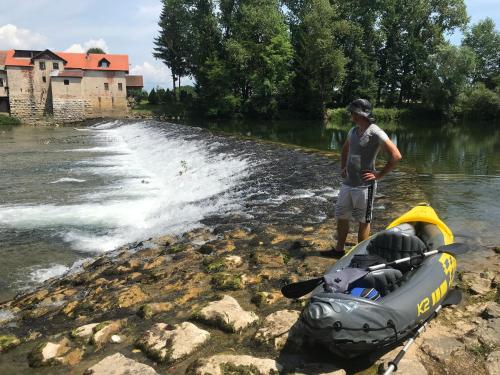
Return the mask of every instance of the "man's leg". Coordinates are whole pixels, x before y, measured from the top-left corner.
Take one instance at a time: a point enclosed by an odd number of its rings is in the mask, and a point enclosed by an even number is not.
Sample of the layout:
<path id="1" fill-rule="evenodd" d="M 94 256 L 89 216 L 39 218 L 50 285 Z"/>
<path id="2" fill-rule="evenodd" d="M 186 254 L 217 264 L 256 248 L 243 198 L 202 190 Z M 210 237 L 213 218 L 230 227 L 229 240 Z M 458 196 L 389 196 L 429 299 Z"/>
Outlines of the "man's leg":
<path id="1" fill-rule="evenodd" d="M 338 219 L 337 222 L 337 244 L 335 248 L 335 251 L 339 252 L 343 252 L 346 240 L 349 230 L 349 220 L 347 219 Z"/>
<path id="2" fill-rule="evenodd" d="M 363 241 L 369 237 L 371 228 L 371 224 L 369 223 L 365 223 L 361 222 L 359 223 L 358 238 L 358 243 Z"/>

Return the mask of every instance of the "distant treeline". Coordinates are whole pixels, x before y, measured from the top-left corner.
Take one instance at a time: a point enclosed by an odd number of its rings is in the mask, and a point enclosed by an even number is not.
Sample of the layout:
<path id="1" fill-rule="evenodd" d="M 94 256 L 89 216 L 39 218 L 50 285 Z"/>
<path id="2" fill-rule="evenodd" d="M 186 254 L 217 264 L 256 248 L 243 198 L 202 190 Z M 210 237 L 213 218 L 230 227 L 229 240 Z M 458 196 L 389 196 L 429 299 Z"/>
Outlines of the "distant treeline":
<path id="1" fill-rule="evenodd" d="M 159 22 L 159 34 L 155 39 L 154 55 L 171 69 L 174 89 L 181 84 L 181 77 L 192 76 L 196 82 L 194 95 L 187 102 L 206 116 L 221 117 L 237 115 L 270 117 L 283 109 L 294 109 L 315 116 L 324 116 L 327 108 L 340 107 L 359 97 L 369 98 L 378 107 L 418 108 L 448 116 L 500 118 L 500 33 L 496 31 L 494 22 L 488 18 L 469 27 L 464 0 L 380 0 L 374 1 L 342 0 L 164 0 Z M 459 28 L 465 33 L 461 46 L 453 46 L 444 37 Z"/>

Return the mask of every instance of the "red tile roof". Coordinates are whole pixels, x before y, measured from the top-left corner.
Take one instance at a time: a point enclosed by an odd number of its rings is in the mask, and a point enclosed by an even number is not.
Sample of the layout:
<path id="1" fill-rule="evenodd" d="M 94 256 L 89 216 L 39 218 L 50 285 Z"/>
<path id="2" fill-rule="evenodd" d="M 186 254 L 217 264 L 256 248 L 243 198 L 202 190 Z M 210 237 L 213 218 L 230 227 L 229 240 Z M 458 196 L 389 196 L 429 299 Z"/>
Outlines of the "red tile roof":
<path id="1" fill-rule="evenodd" d="M 99 70 L 108 71 L 128 71 L 129 67 L 128 60 L 128 55 L 118 54 L 89 54 L 81 53 L 59 52 L 54 53 L 68 62 L 65 65 L 65 69 Z M 32 66 L 30 58 L 22 58 L 14 57 L 14 50 L 10 50 L 6 51 L 2 51 L 6 53 L 5 64 L 7 66 Z M 109 62 L 108 67 L 99 67 L 99 62 L 104 58 Z"/>
<path id="2" fill-rule="evenodd" d="M 142 88 L 144 86 L 143 81 L 143 76 L 141 75 L 127 75 L 125 76 L 126 80 L 126 86 L 129 87 L 138 87 Z"/>

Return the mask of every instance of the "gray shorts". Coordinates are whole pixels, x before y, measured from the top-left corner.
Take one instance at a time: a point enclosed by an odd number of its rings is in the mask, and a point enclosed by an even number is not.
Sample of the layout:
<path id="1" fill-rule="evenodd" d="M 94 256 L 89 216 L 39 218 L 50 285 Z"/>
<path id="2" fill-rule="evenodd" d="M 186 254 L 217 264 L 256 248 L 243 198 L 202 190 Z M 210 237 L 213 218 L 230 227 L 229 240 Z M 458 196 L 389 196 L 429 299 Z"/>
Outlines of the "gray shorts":
<path id="1" fill-rule="evenodd" d="M 371 185 L 367 186 L 352 187 L 344 184 L 341 185 L 341 187 L 336 204 L 335 211 L 335 216 L 339 219 L 346 219 L 348 220 L 353 219 L 358 222 L 365 223 L 370 223 L 372 219 L 372 214 L 374 198 L 376 192 L 377 184 L 375 180 Z"/>

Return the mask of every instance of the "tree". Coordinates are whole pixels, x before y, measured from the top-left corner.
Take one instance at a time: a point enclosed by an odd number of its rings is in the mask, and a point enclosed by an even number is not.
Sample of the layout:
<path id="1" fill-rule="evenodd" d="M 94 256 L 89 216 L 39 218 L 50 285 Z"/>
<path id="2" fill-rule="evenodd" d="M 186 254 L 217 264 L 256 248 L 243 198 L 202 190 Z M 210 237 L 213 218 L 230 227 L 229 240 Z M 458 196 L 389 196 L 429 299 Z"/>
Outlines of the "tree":
<path id="1" fill-rule="evenodd" d="M 295 64 L 296 76 L 294 83 L 295 93 L 298 106 L 311 113 L 322 116 L 325 111 L 326 105 L 331 99 L 335 89 L 340 87 L 343 79 L 345 66 L 347 62 L 341 47 L 337 42 L 336 35 L 340 34 L 342 22 L 338 21 L 335 9 L 328 0 L 313 0 L 294 5 L 298 24 L 294 28 L 294 42 L 296 54 Z"/>
<path id="2" fill-rule="evenodd" d="M 500 71 L 500 33 L 496 31 L 494 22 L 491 18 L 487 18 L 474 25 L 465 35 L 462 45 L 469 47 L 474 51 L 476 58 L 476 68 L 473 75 L 474 82 L 484 82 L 488 88 L 492 89 L 496 86 L 494 82 L 496 76 L 498 76 Z"/>
<path id="3" fill-rule="evenodd" d="M 451 109 L 456 103 L 459 96 L 467 87 L 468 83 L 468 78 L 474 69 L 475 61 L 474 51 L 467 47 L 458 47 L 447 44 L 444 44 L 437 48 L 437 52 L 429 57 L 429 67 L 433 74 L 431 78 L 424 87 L 423 92 L 424 102 L 431 108 L 449 114 Z"/>
<path id="4" fill-rule="evenodd" d="M 96 47 L 91 47 L 85 52 L 88 54 L 105 54 L 105 52 L 102 48 Z"/>
<path id="5" fill-rule="evenodd" d="M 189 60 L 190 30 L 189 2 L 181 0 L 163 0 L 163 7 L 159 22 L 160 29 L 159 34 L 154 40 L 155 46 L 153 56 L 162 61 L 171 70 L 174 92 L 180 78 L 190 73 L 188 58 Z"/>
<path id="6" fill-rule="evenodd" d="M 154 88 L 153 88 L 149 94 L 148 99 L 149 104 L 156 105 L 159 103 L 159 99 L 157 94 Z"/>

